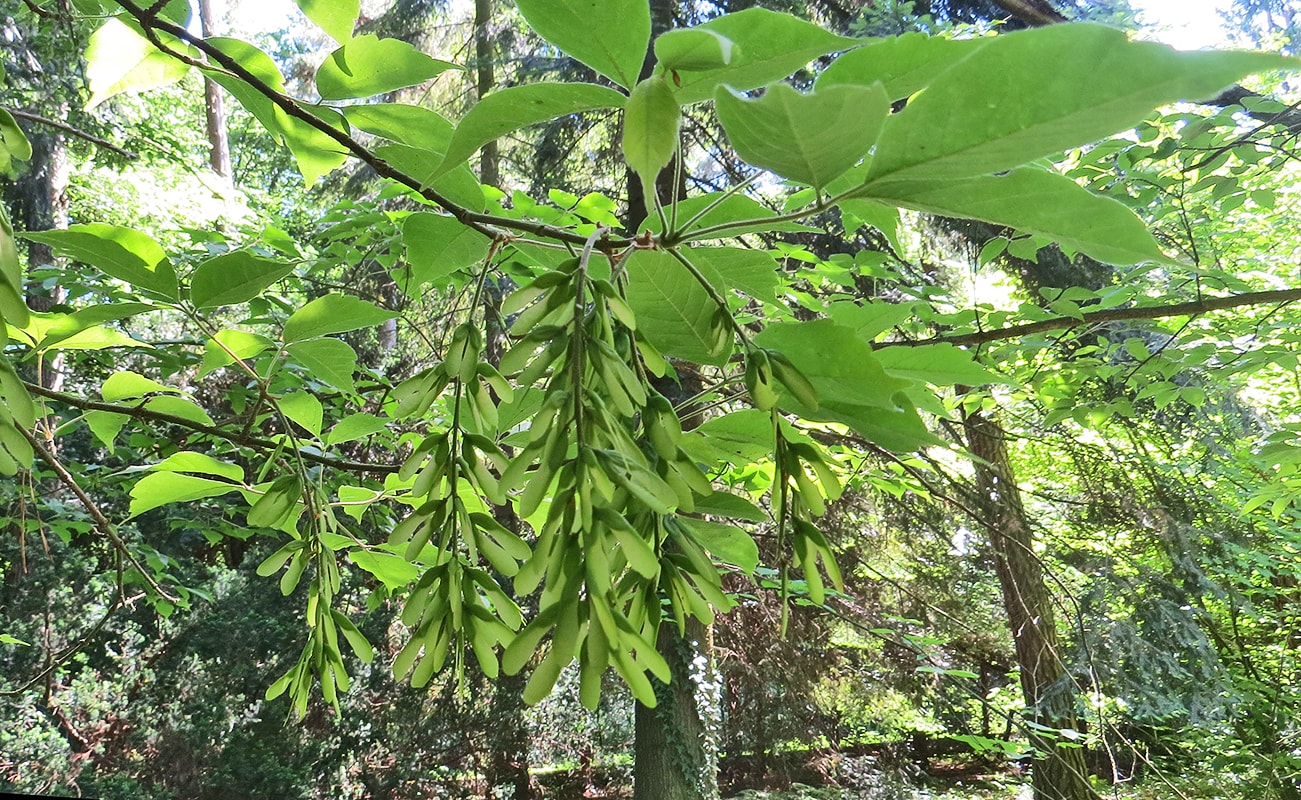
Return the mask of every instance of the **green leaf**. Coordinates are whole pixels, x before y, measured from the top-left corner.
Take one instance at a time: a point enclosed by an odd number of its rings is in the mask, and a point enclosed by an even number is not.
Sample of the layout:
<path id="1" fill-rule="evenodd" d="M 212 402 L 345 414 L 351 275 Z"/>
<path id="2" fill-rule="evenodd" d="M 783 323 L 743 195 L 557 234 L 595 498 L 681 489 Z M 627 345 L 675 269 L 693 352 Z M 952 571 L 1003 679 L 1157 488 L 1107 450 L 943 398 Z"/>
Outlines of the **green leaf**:
<path id="1" fill-rule="evenodd" d="M 438 173 L 445 161 L 441 150 L 423 149 L 400 144 L 378 146 L 375 153 L 395 168 L 417 180 L 421 186 L 431 187 L 458 205 L 476 211 L 483 211 L 487 205 L 480 183 L 464 162 L 445 174 Z"/>
<path id="2" fill-rule="evenodd" d="M 115 437 L 130 419 L 128 415 L 96 410 L 92 410 L 85 413 L 84 418 L 93 435 L 111 451 L 113 450 Z"/>
<path id="3" fill-rule="evenodd" d="M 699 450 L 693 440 L 699 439 L 710 453 L 704 460 L 711 463 L 718 460 L 725 460 L 739 466 L 761 460 L 772 455 L 775 446 L 771 416 L 768 412 L 755 409 L 743 409 L 710 419 L 689 434 L 683 446 L 693 452 Z"/>
<path id="4" fill-rule="evenodd" d="M 842 215 L 847 234 L 853 233 L 857 226 L 850 218 L 855 218 L 856 222 L 870 225 L 882 233 L 896 253 L 903 252 L 898 233 L 900 218 L 899 210 L 896 206 L 863 199 L 851 199 L 841 200 L 837 205 L 847 214 Z"/>
<path id="5" fill-rule="evenodd" d="M 258 256 L 248 251 L 239 250 L 214 257 L 200 264 L 191 276 L 190 299 L 196 309 L 210 308 L 247 302 L 292 272 L 295 265 Z"/>
<path id="6" fill-rule="evenodd" d="M 116 95 L 126 92 L 139 92 L 170 84 L 184 77 L 190 69 L 188 65 L 160 51 L 138 31 L 117 18 L 109 18 L 90 38 L 85 54 L 87 79 L 91 93 L 86 109 L 91 109 Z M 182 47 L 183 52 L 190 49 Z"/>
<path id="7" fill-rule="evenodd" d="M 759 554 L 758 547 L 753 538 L 743 530 L 734 526 L 691 518 L 684 517 L 679 519 L 694 539 L 720 561 L 736 566 L 749 575 L 759 565 Z"/>
<path id="8" fill-rule="evenodd" d="M 312 376 L 326 383 L 350 394 L 355 393 L 353 374 L 358 368 L 358 356 L 352 347 L 339 339 L 321 338 L 290 344 L 285 348 L 292 358 L 307 369 Z"/>
<path id="9" fill-rule="evenodd" d="M 0 172 L 7 174 L 13 174 L 13 160 L 25 161 L 31 158 L 32 152 L 31 144 L 13 116 L 9 111 L 0 108 Z"/>
<path id="10" fill-rule="evenodd" d="M 913 303 L 891 303 L 884 301 L 871 301 L 860 305 L 850 302 L 834 302 L 828 309 L 828 316 L 838 324 L 854 330 L 856 336 L 864 341 L 870 341 L 882 332 L 890 330 L 915 316 Z"/>
<path id="11" fill-rule="evenodd" d="M 213 422 L 212 418 L 199 406 L 191 400 L 184 397 L 173 395 L 162 395 L 150 398 L 145 404 L 145 408 L 153 412 L 180 418 L 202 425 L 212 426 Z"/>
<path id="12" fill-rule="evenodd" d="M 348 295 L 328 294 L 311 302 L 291 315 L 284 327 L 283 339 L 287 344 L 376 325 L 396 316 L 395 312 L 382 309 L 370 303 Z"/>
<path id="13" fill-rule="evenodd" d="M 352 550 L 347 554 L 356 566 L 372 575 L 383 583 L 391 590 L 401 589 L 419 577 L 419 570 L 414 564 L 399 556 L 381 551 L 371 550 Z"/>
<path id="14" fill-rule="evenodd" d="M 297 5 L 306 17 L 321 28 L 338 43 L 343 44 L 351 39 L 355 24 L 360 13 L 360 0 L 295 0 Z"/>
<path id="15" fill-rule="evenodd" d="M 454 127 L 452 123 L 434 110 L 419 106 L 395 103 L 378 103 L 347 106 L 344 110 L 345 116 L 350 124 L 362 130 L 396 142 L 441 153 L 446 150 L 453 135 Z"/>
<path id="16" fill-rule="evenodd" d="M 145 476 L 132 487 L 130 494 L 132 498 L 129 509 L 129 516 L 134 517 L 153 509 L 167 504 L 190 501 L 223 495 L 238 489 L 239 485 L 173 472 L 157 472 Z"/>
<path id="17" fill-rule="evenodd" d="M 822 319 L 808 322 L 771 324 L 753 339 L 756 345 L 783 353 L 801 371 L 814 387 L 820 404 L 816 410 L 803 405 L 784 385 L 778 385 L 780 406 L 810 421 L 840 422 L 849 426 L 866 439 L 886 449 L 902 452 L 941 443 L 926 427 L 905 392 L 912 384 L 887 375 L 865 341 L 856 336 L 853 330 L 836 324 L 830 320 Z"/>
<path id="18" fill-rule="evenodd" d="M 329 445 L 335 445 L 364 438 L 387 429 L 389 420 L 365 413 L 357 413 L 348 416 L 339 421 L 329 432 L 325 438 L 325 443 Z"/>
<path id="19" fill-rule="evenodd" d="M 901 112 L 891 117 L 882 132 L 869 173 L 870 177 L 949 179 L 995 173 L 1084 144 L 1136 125 L 1159 106 L 1179 100 L 1198 100 L 1210 97 L 1247 73 L 1296 68 L 1297 61 L 1272 54 L 1243 52 L 1178 52 L 1160 44 L 1130 41 L 1124 31 L 1096 24 L 1053 25 L 994 37 L 963 60 L 961 68 L 943 72 Z"/>
<path id="20" fill-rule="evenodd" d="M 34 425 L 36 414 L 36 407 L 17 373 L 7 359 L 0 358 L 0 401 L 5 409 L 18 424 L 29 428 Z"/>
<path id="21" fill-rule="evenodd" d="M 339 487 L 338 492 L 339 501 L 343 506 L 343 512 L 360 523 L 369 505 L 385 496 L 382 490 L 375 490 L 362 487 L 344 485 Z"/>
<path id="22" fill-rule="evenodd" d="M 319 95 L 325 100 L 338 100 L 368 97 L 423 83 L 449 69 L 459 69 L 458 65 L 435 59 L 416 50 L 413 46 L 402 40 L 390 38 L 381 39 L 373 34 L 364 34 L 355 38 L 333 52 L 316 71 L 316 84 Z"/>
<path id="23" fill-rule="evenodd" d="M 757 522 L 766 522 L 771 521 L 769 515 L 749 500 L 727 492 L 716 491 L 706 497 L 694 499 L 695 512 L 699 514 L 707 514 L 713 516 Z"/>
<path id="24" fill-rule="evenodd" d="M 289 116 L 277 108 L 278 122 L 285 144 L 289 147 L 306 185 L 310 188 L 318 180 L 344 164 L 349 156 L 346 148 L 322 131 L 302 120 Z M 309 113 L 322 119 L 335 129 L 347 133 L 342 115 L 334 109 L 318 107 L 308 109 Z"/>
<path id="25" fill-rule="evenodd" d="M 689 28 L 668 31 L 655 38 L 654 51 L 659 66 L 668 71 L 698 71 L 724 68 L 732 63 L 735 47 L 732 41 L 718 32 L 702 28 Z"/>
<path id="26" fill-rule="evenodd" d="M 584 83 L 565 83 L 541 82 L 506 88 L 490 93 L 471 108 L 457 126 L 446 149 L 446 158 L 436 174 L 441 174 L 460 164 L 483 145 L 521 128 L 567 115 L 594 110 L 622 108 L 627 100 L 626 96 L 608 87 Z"/>
<path id="27" fill-rule="evenodd" d="M 449 216 L 435 213 L 417 213 L 408 217 L 403 224 L 403 240 L 414 286 L 438 283 L 456 271 L 476 265 L 487 256 L 491 243 L 489 238 Z"/>
<path id="28" fill-rule="evenodd" d="M 720 365 L 726 362 L 731 349 L 731 337 L 720 338 L 715 333 L 714 318 L 717 307 L 704 287 L 670 254 L 656 250 L 636 250 L 627 261 L 628 282 L 627 299 L 638 321 L 639 331 L 663 354 L 702 363 Z"/>
<path id="29" fill-rule="evenodd" d="M 960 384 L 978 386 L 990 383 L 1007 383 L 1008 379 L 977 364 L 971 354 L 952 345 L 942 343 L 915 347 L 892 347 L 875 350 L 874 354 L 887 373 L 894 376 L 932 385 L 945 386 Z"/>
<path id="30" fill-rule="evenodd" d="M 204 357 L 199 371 L 200 377 L 204 377 L 219 368 L 234 363 L 235 358 L 242 359 L 251 358 L 273 346 L 274 342 L 267 337 L 235 329 L 226 329 L 218 332 L 206 342 Z"/>
<path id="31" fill-rule="evenodd" d="M 841 55 L 819 75 L 815 85 L 818 90 L 838 85 L 870 86 L 880 81 L 891 101 L 907 98 L 929 85 L 938 76 L 986 44 L 990 38 L 956 39 L 916 33 L 907 34 L 872 43 Z"/>
<path id="32" fill-rule="evenodd" d="M 303 391 L 295 391 L 282 396 L 278 401 L 278 405 L 281 411 L 286 417 L 300 426 L 315 437 L 319 437 L 322 429 L 323 413 L 323 408 L 320 400 L 310 393 Z"/>
<path id="33" fill-rule="evenodd" d="M 153 296 L 170 301 L 179 300 L 179 290 L 175 273 L 161 246 L 149 236 L 136 230 L 99 223 L 71 225 L 68 229 L 23 234 L 22 238 L 50 245 L 56 254 L 94 266 L 109 276 L 125 281 Z"/>
<path id="34" fill-rule="evenodd" d="M 142 303 L 124 302 L 89 306 L 66 315 L 49 315 L 56 317 L 39 338 L 39 347 L 48 347 L 89 327 L 105 322 L 125 319 L 155 310 L 153 305 Z"/>
<path id="35" fill-rule="evenodd" d="M 7 340 L 4 321 L 19 327 L 27 326 L 29 312 L 22 287 L 23 269 L 19 261 L 13 228 L 6 209 L 0 203 L 0 349 Z"/>
<path id="36" fill-rule="evenodd" d="M 1022 167 L 1002 175 L 958 179 L 890 180 L 866 184 L 862 195 L 911 209 L 944 216 L 979 219 L 1052 239 L 1067 248 L 1081 252 L 1105 263 L 1127 265 L 1145 262 L 1172 262 L 1163 255 L 1148 229 L 1128 207 L 1110 198 L 1095 195 L 1060 174 L 1032 167 Z"/>
<path id="37" fill-rule="evenodd" d="M 485 208 L 485 200 L 478 179 L 466 164 L 449 164 L 444 156 L 455 132 L 452 123 L 439 114 L 427 108 L 402 104 L 382 103 L 350 106 L 344 111 L 348 120 L 354 126 L 398 144 L 378 147 L 375 153 L 398 169 L 437 191 L 461 206 L 480 211 Z"/>
<path id="38" fill-rule="evenodd" d="M 148 344 L 137 340 L 119 330 L 94 324 L 54 342 L 40 345 L 42 350 L 102 350 L 117 347 L 140 348 L 153 348 Z"/>
<path id="39" fill-rule="evenodd" d="M 721 293 L 733 288 L 756 299 L 777 304 L 776 290 L 780 282 L 780 266 L 768 252 L 761 250 L 727 247 L 687 248 L 686 254 L 689 260 L 709 279 L 711 284 Z"/>
<path id="40" fill-rule="evenodd" d="M 280 527 L 290 520 L 292 515 L 298 510 L 303 491 L 303 487 L 297 475 L 291 473 L 282 475 L 268 485 L 262 495 L 252 502 L 247 515 L 247 522 L 250 527 Z M 274 572 L 269 563 L 265 562 L 259 569 L 259 574 L 266 570 L 268 575 Z M 335 534 L 323 533 L 320 538 L 324 544 L 326 536 L 336 536 Z M 276 559 L 267 559 L 272 564 Z"/>
<path id="41" fill-rule="evenodd" d="M 253 86 L 221 69 L 203 69 L 206 75 L 232 94 L 271 134 L 274 139 L 288 146 L 308 186 L 344 163 L 348 156 L 346 149 L 329 135 L 305 121 L 289 115 Z M 212 37 L 205 41 L 234 60 L 269 87 L 280 92 L 284 91 L 283 77 L 274 61 L 262 50 L 246 42 L 234 38 Z M 342 133 L 348 132 L 341 115 L 333 109 L 317 106 L 304 109 Z"/>
<path id="42" fill-rule="evenodd" d="M 151 472 L 177 472 L 196 473 L 224 477 L 241 483 L 244 479 L 244 471 L 240 466 L 219 460 L 205 454 L 191 451 L 182 451 L 171 455 L 162 461 L 148 467 Z"/>
<path id="43" fill-rule="evenodd" d="M 205 377 L 215 370 L 233 363 L 235 359 L 248 359 L 275 345 L 269 338 L 241 330 L 228 329 L 220 331 L 203 345 L 203 363 L 199 367 L 199 377 Z"/>
<path id="44" fill-rule="evenodd" d="M 907 386 L 908 382 L 890 378 L 884 371 L 867 343 L 854 334 L 853 330 L 826 319 L 803 322 L 770 324 L 754 338 L 756 345 L 783 353 L 815 387 L 821 405 L 869 405 L 887 409 L 895 408 L 894 394 Z M 804 410 L 785 389 L 781 388 L 782 406 Z"/>
<path id="45" fill-rule="evenodd" d="M 821 188 L 863 158 L 875 142 L 891 105 L 882 87 L 838 86 L 803 95 L 785 83 L 769 86 L 761 98 L 751 101 L 727 88 L 720 88 L 716 96 L 718 116 L 737 154 L 748 163 L 770 170 L 783 177 Z"/>
<path id="46" fill-rule="evenodd" d="M 13 476 L 20 469 L 30 469 L 34 456 L 33 448 L 27 438 L 3 414 L 3 407 L 0 405 L 0 474 Z"/>
<path id="47" fill-rule="evenodd" d="M 638 83 L 627 103 L 622 141 L 622 149 L 626 162 L 640 177 L 645 187 L 653 187 L 659 171 L 670 162 L 678 146 L 681 110 L 664 75 L 656 75 Z"/>
<path id="48" fill-rule="evenodd" d="M 625 88 L 631 88 L 637 80 L 650 39 L 651 25 L 649 4 L 643 0 L 517 0 L 517 6 L 529 24 L 537 33 L 567 54 L 587 65 Z"/>
<path id="49" fill-rule="evenodd" d="M 860 40 L 836 35 L 820 26 L 790 15 L 759 8 L 753 8 L 717 18 L 695 28 L 719 34 L 735 44 L 732 62 L 723 68 L 682 74 L 676 95 L 680 103 L 685 105 L 711 99 L 719 86 L 727 85 L 739 91 L 754 89 L 782 79 L 807 66 L 812 60 L 833 52 L 849 49 L 861 44 Z"/>
<path id="50" fill-rule="evenodd" d="M 118 402 L 126 399 L 137 398 L 156 393 L 179 393 L 178 389 L 170 387 L 136 373 L 127 371 L 118 371 L 109 376 L 103 383 L 101 389 L 101 396 L 105 402 Z"/>

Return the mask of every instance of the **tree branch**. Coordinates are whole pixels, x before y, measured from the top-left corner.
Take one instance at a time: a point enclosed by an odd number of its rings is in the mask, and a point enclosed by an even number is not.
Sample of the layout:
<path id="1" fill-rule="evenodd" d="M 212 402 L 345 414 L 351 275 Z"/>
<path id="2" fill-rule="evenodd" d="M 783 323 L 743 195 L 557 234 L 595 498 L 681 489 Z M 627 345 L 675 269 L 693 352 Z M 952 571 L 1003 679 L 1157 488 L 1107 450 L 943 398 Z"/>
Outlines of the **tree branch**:
<path id="1" fill-rule="evenodd" d="M 1071 21 L 1044 0 L 994 0 L 995 4 L 1011 16 L 1032 27 L 1039 27 Z"/>
<path id="2" fill-rule="evenodd" d="M 912 347 L 943 343 L 964 346 L 976 345 L 1050 331 L 1064 330 L 1114 321 L 1147 320 L 1181 316 L 1195 316 L 1211 312 L 1247 306 L 1266 305 L 1283 305 L 1301 300 L 1301 288 L 1246 293 L 1221 297 L 1202 298 L 1197 300 L 1167 305 L 1113 308 L 1084 313 L 1081 317 L 1059 317 L 1018 325 L 964 334 L 943 335 L 917 340 L 900 340 L 874 343 L 874 350 L 895 347 Z"/>
<path id="3" fill-rule="evenodd" d="M 161 587 L 139 562 L 116 531 L 113 524 L 60 461 L 47 449 L 39 438 L 22 426 L 14 426 L 29 443 L 37 455 L 46 462 L 69 490 L 74 494 L 90 516 L 96 528 L 108 538 L 113 547 L 135 569 L 150 588 L 160 597 L 175 605 L 180 603 L 179 599 L 170 594 Z"/>
<path id="4" fill-rule="evenodd" d="M 60 130 L 90 142 L 129 160 L 135 160 L 139 158 L 138 154 L 127 150 L 107 140 L 63 122 L 24 111 L 13 109 L 8 109 L 13 117 Z"/>
<path id="5" fill-rule="evenodd" d="M 276 90 L 245 68 L 236 60 L 185 28 L 160 18 L 150 9 L 140 8 L 128 0 L 116 0 L 141 26 L 150 42 L 161 51 L 200 70 L 211 72 L 216 64 L 225 72 L 247 84 L 291 117 L 314 128 L 330 138 L 372 169 L 381 177 L 393 180 L 409 188 L 445 210 L 463 224 L 493 239 L 499 238 L 506 229 L 580 246 L 584 245 L 588 237 L 569 230 L 539 222 L 519 220 L 471 211 L 380 158 L 346 132 L 342 131 L 306 109 L 296 100 Z M 158 36 L 159 30 L 196 48 L 211 62 L 206 62 L 177 51 L 164 44 Z M 630 239 L 607 236 L 598 243 L 597 250 L 607 253 L 623 249 L 631 243 Z"/>
<path id="6" fill-rule="evenodd" d="M 238 445 L 266 451 L 278 448 L 280 444 L 270 439 L 239 434 L 214 425 L 208 425 L 178 416 L 153 411 L 140 406 L 121 405 L 91 400 L 51 390 L 37 384 L 24 382 L 24 386 L 31 393 L 78 409 L 110 412 L 138 419 L 176 425 Z M 298 453 L 304 460 L 349 472 L 369 472 L 381 474 L 397 473 L 399 467 L 395 465 L 362 462 L 333 458 L 301 448 Z"/>

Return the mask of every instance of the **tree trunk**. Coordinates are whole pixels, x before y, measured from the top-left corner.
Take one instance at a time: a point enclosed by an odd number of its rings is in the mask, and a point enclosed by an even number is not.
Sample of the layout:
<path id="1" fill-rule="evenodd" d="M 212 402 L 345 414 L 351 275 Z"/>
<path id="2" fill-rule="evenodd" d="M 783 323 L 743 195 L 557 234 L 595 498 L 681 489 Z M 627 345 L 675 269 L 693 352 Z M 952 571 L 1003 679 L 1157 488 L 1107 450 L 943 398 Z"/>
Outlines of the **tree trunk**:
<path id="1" fill-rule="evenodd" d="M 522 672 L 514 675 L 501 674 L 493 684 L 488 718 L 490 726 L 486 736 L 489 756 L 485 777 L 488 800 L 532 800 L 534 796 L 529 769 L 530 737 L 524 714 L 525 708 L 522 697 L 527 681 L 527 674 Z"/>
<path id="2" fill-rule="evenodd" d="M 481 100 L 495 87 L 495 81 L 491 30 L 492 10 L 492 0 L 475 0 L 474 34 L 476 69 L 476 96 Z M 486 185 L 496 186 L 500 183 L 499 166 L 499 150 L 497 142 L 494 140 L 482 146 L 480 154 L 480 182 Z"/>
<path id="3" fill-rule="evenodd" d="M 1095 797 L 1087 776 L 1083 748 L 1055 733 L 1060 730 L 1079 730 L 1071 681 L 1060 655 L 1051 597 L 1034 546 L 1034 538 L 1012 470 L 1003 429 L 994 416 L 977 410 L 964 415 L 964 426 L 970 451 L 977 458 L 976 477 L 980 512 L 989 535 L 1005 607 L 1015 645 L 1031 743 L 1035 750 L 1032 776 L 1035 800 L 1088 800 Z"/>
<path id="4" fill-rule="evenodd" d="M 29 135 L 34 152 L 24 172 L 13 187 L 17 202 L 18 218 L 14 221 L 25 231 L 64 230 L 69 226 L 69 198 L 67 193 L 69 174 L 66 138 L 58 131 L 42 132 Z M 37 361 L 37 382 L 47 389 L 61 391 L 64 380 L 64 353 L 59 351 Z M 29 286 L 27 298 L 28 306 L 37 312 L 48 312 L 67 301 L 67 289 L 56 284 L 47 293 L 35 294 Z M 37 242 L 29 242 L 28 269 L 58 263 L 50 245 Z"/>
<path id="5" fill-rule="evenodd" d="M 226 180 L 226 188 L 232 187 L 232 167 L 223 95 L 219 86 L 209 78 L 205 78 L 205 111 L 207 136 L 210 144 L 210 165 L 213 172 Z M 220 0 L 198 0 L 198 11 L 202 34 L 205 38 L 217 35 L 215 4 Z"/>
<path id="6" fill-rule="evenodd" d="M 672 673 L 671 683 L 666 685 L 654 680 L 658 705 L 653 710 L 639 703 L 636 707 L 634 800 L 716 800 L 719 796 L 717 781 L 717 742 L 721 722 L 720 681 L 713 663 L 709 628 L 693 618 L 688 621 L 685 637 L 680 634 L 675 624 L 666 622 L 660 629 L 658 647 L 669 663 Z"/>
<path id="7" fill-rule="evenodd" d="M 657 708 L 651 709 L 638 702 L 635 707 L 634 800 L 716 800 L 719 796 L 717 780 L 717 747 L 721 725 L 720 679 L 716 676 L 712 654 L 712 635 L 708 627 L 691 618 L 684 637 L 672 622 L 661 625 L 657 647 L 671 667 L 671 683 L 667 686 L 651 678 L 656 688 Z M 641 181 L 631 169 L 627 171 L 628 204 L 626 230 L 637 233 L 649 214 Z M 685 181 L 676 181 L 676 158 L 655 178 L 656 195 L 663 204 L 685 195 Z M 667 0 L 651 0 L 652 34 L 657 35 L 673 27 L 676 4 Z M 640 78 L 650 76 L 654 61 L 653 50 L 647 53 Z"/>

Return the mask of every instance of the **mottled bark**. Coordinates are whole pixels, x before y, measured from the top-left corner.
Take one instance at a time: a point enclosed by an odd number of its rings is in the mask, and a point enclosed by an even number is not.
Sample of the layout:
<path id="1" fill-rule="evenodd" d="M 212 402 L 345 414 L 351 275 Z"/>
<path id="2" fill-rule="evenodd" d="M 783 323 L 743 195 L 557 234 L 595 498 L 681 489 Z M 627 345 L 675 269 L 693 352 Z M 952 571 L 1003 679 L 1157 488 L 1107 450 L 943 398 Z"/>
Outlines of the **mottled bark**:
<path id="1" fill-rule="evenodd" d="M 667 623 L 661 627 L 658 648 L 668 661 L 672 672 L 671 683 L 666 685 L 655 680 L 657 707 L 653 709 L 637 703 L 635 722 L 635 767 L 634 800 L 714 800 L 719 797 L 717 781 L 717 747 L 720 719 L 719 680 L 712 659 L 710 628 L 691 618 L 683 637 L 674 623 Z"/>
<path id="2" fill-rule="evenodd" d="M 995 557 L 995 565 L 1014 642 L 1029 729 L 1029 740 L 1036 750 L 1032 774 L 1035 800 L 1086 800 L 1096 797 L 1088 781 L 1083 748 L 1053 732 L 1079 729 L 1071 680 L 1060 654 L 1051 596 L 1034 545 L 1034 538 L 1010 462 L 1004 431 L 994 415 L 972 410 L 963 419 L 970 452 L 977 458 L 976 475 L 979 506 Z"/>

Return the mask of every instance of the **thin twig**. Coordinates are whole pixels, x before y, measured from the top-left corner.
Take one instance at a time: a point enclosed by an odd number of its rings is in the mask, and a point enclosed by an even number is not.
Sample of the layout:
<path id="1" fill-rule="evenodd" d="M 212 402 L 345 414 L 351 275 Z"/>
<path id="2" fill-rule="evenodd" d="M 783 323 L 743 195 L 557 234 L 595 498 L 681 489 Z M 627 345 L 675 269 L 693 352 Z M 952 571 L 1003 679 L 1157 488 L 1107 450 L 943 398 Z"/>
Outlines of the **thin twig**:
<path id="1" fill-rule="evenodd" d="M 76 479 L 46 447 L 42 441 L 23 426 L 14 426 L 31 445 L 36 454 L 49 465 L 64 484 L 74 494 L 90 516 L 96 528 L 108 538 L 115 549 L 122 555 L 141 576 L 148 586 L 160 597 L 175 605 L 179 605 L 181 601 L 163 589 L 139 562 L 116 531 L 113 524 L 102 511 L 91 497 L 81 488 Z"/>
<path id="2" fill-rule="evenodd" d="M 208 435 L 242 446 L 263 450 L 274 450 L 282 446 L 274 440 L 241 434 L 174 415 L 154 411 L 138 405 L 121 405 L 91 400 L 51 390 L 37 384 L 24 382 L 24 386 L 30 393 L 56 401 L 78 409 L 110 412 L 139 419 L 176 425 L 200 433 Z M 318 464 L 350 472 L 368 472 L 387 474 L 398 472 L 399 467 L 394 465 L 352 461 L 318 454 L 303 448 L 300 452 L 302 459 Z"/>
<path id="3" fill-rule="evenodd" d="M 414 177 L 394 167 L 376 155 L 349 134 L 307 109 L 297 100 L 277 90 L 255 75 L 236 60 L 199 36 L 180 26 L 160 18 L 126 0 L 116 1 L 137 21 L 152 44 L 166 54 L 200 70 L 223 72 L 247 84 L 292 118 L 321 132 L 372 169 L 381 177 L 393 180 L 411 189 L 442 208 L 463 224 L 495 240 L 504 230 L 515 230 L 576 245 L 586 244 L 587 236 L 540 222 L 513 219 L 471 211 Z M 209 61 L 192 57 L 169 46 L 159 37 L 159 31 L 198 49 Z M 606 235 L 598 244 L 597 249 L 609 253 L 627 246 L 631 240 Z"/>
<path id="4" fill-rule="evenodd" d="M 1205 297 L 1191 301 L 1160 306 L 1124 307 L 1087 312 L 1078 317 L 1058 317 L 1024 324 L 984 330 L 971 333 L 941 335 L 923 339 L 890 341 L 873 343 L 874 350 L 895 347 L 914 347 L 944 343 L 962 346 L 976 345 L 1045 332 L 1083 327 L 1111 321 L 1148 320 L 1180 316 L 1192 316 L 1247 306 L 1286 304 L 1301 300 L 1301 287 L 1245 293 L 1218 297 Z"/>
<path id="5" fill-rule="evenodd" d="M 135 160 L 139 158 L 138 154 L 127 150 L 103 138 L 77 128 L 67 123 L 52 119 L 28 112 L 14 109 L 8 109 L 10 114 L 16 118 L 57 129 L 83 139 L 129 160 Z"/>

